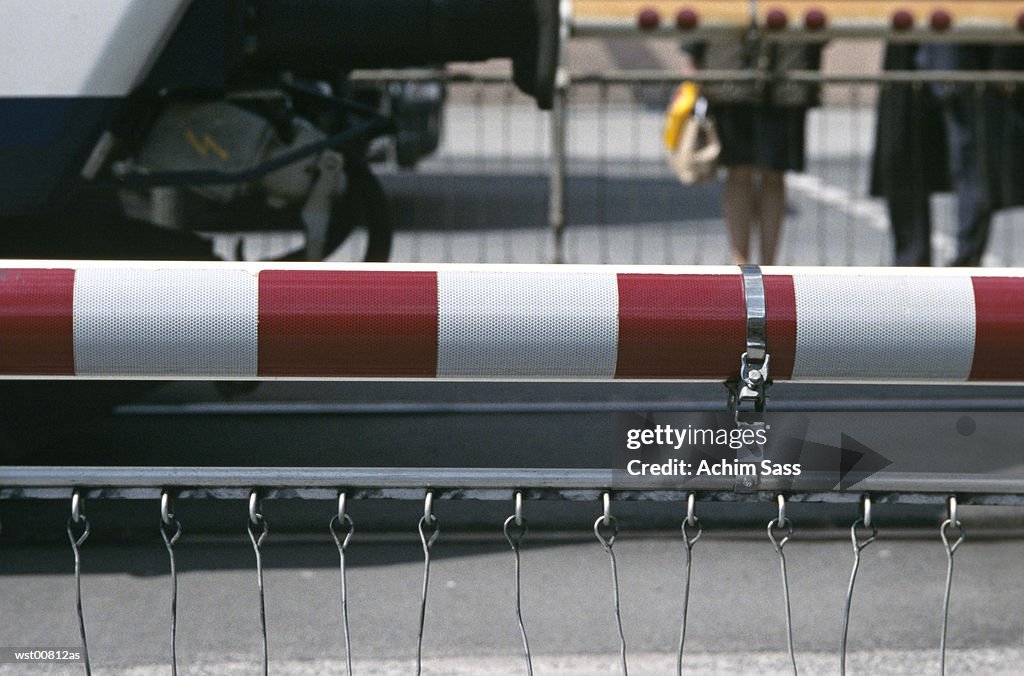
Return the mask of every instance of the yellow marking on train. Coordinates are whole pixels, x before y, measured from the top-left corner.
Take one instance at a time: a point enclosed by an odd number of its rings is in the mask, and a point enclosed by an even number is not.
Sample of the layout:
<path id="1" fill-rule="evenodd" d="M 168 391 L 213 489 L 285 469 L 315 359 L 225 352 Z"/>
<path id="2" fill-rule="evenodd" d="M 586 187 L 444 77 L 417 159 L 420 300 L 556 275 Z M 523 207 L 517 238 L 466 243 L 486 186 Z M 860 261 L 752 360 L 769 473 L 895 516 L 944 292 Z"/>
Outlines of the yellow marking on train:
<path id="1" fill-rule="evenodd" d="M 211 151 L 219 158 L 226 163 L 230 158 L 230 153 L 216 142 L 210 133 L 204 133 L 201 140 L 190 127 L 186 130 L 184 135 L 186 140 L 201 158 L 205 159 Z"/>

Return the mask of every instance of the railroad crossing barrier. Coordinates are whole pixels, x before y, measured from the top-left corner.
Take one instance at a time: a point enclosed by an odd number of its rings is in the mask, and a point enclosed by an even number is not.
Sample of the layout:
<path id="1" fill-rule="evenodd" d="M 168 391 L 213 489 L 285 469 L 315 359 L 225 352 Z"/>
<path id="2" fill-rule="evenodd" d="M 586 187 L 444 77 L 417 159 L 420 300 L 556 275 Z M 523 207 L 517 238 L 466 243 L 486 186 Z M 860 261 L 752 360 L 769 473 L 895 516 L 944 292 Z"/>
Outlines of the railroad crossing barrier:
<path id="1" fill-rule="evenodd" d="M 0 370 L 8 378 L 233 378 L 652 379 L 736 381 L 731 402 L 737 425 L 756 429 L 770 380 L 846 382 L 1023 382 L 1024 361 L 1017 348 L 1024 339 L 1024 270 L 966 270 L 720 267 L 455 266 L 382 264 L 242 264 L 6 261 L 0 267 Z M 797 673 L 784 546 L 797 534 L 785 508 L 793 502 L 857 503 L 861 512 L 849 531 L 855 558 L 846 595 L 838 667 L 845 672 L 849 615 L 862 551 L 879 535 L 872 504 L 943 504 L 948 512 L 938 531 L 947 556 L 942 632 L 937 641 L 943 671 L 954 558 L 966 535 L 958 504 L 1024 506 L 1024 478 L 1009 474 L 951 476 L 879 472 L 845 489 L 805 490 L 769 476 L 741 491 L 731 476 L 701 476 L 669 490 L 609 469 L 162 467 L 7 467 L 0 468 L 0 499 L 71 499 L 67 533 L 74 555 L 77 609 L 86 673 L 92 673 L 80 569 L 91 529 L 86 504 L 95 499 L 149 500 L 160 505 L 160 532 L 168 553 L 170 573 L 170 661 L 176 674 L 177 578 L 174 549 L 184 530 L 173 512 L 176 497 L 248 500 L 247 530 L 255 555 L 264 674 L 269 666 L 262 555 L 269 529 L 261 507 L 265 499 L 337 500 L 328 528 L 338 550 L 345 662 L 351 672 L 345 558 L 348 547 L 358 545 L 350 501 L 386 498 L 424 500 L 424 513 L 417 523 L 424 559 L 415 673 L 420 673 L 432 550 L 442 539 L 435 501 L 449 499 L 504 500 L 514 507 L 502 527 L 515 560 L 515 605 L 526 673 L 532 673 L 528 618 L 522 612 L 519 577 L 530 500 L 590 500 L 595 504 L 594 535 L 609 558 L 621 672 L 628 673 L 628 656 L 619 607 L 615 503 L 624 500 L 676 501 L 687 506 L 680 527 L 686 554 L 676 671 L 685 669 L 686 610 L 693 550 L 702 532 L 698 505 L 704 501 L 770 500 L 779 510 L 767 525 L 767 538 L 778 556 L 789 660 Z"/>

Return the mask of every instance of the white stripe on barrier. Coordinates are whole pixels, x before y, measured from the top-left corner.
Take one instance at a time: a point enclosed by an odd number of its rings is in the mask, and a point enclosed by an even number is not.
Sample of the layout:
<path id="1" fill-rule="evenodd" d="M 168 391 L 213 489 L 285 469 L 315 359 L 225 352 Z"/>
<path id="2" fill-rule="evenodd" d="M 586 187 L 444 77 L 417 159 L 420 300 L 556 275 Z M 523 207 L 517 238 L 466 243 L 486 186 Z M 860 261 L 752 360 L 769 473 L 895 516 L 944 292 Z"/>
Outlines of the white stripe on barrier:
<path id="1" fill-rule="evenodd" d="M 257 373 L 258 280 L 256 276 L 242 270 L 220 269 L 193 269 L 159 270 L 86 268 L 77 270 L 74 287 L 74 336 L 76 371 L 77 375 L 145 375 L 254 377 Z"/>
<path id="2" fill-rule="evenodd" d="M 941 285 L 926 277 L 905 275 L 901 272 L 888 275 L 794 274 L 796 310 L 796 345 L 793 379 L 866 380 L 930 380 L 965 381 L 970 374 L 975 344 L 975 309 L 972 283 L 969 277 L 946 277 Z"/>
<path id="3" fill-rule="evenodd" d="M 585 274 L 561 272 L 544 273 L 443 271 L 438 274 L 439 315 L 438 320 L 438 377 L 583 377 L 612 378 L 616 369 L 618 330 L 618 299 L 617 278 L 613 272 Z"/>

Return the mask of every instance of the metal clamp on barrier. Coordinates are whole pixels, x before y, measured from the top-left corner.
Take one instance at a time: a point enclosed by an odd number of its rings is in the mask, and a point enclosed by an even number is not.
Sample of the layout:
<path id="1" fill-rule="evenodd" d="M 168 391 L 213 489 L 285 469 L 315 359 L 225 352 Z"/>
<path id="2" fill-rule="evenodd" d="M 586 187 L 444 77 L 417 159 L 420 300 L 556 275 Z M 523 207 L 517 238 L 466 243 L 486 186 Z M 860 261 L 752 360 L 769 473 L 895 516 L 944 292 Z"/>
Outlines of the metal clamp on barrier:
<path id="1" fill-rule="evenodd" d="M 746 350 L 741 356 L 739 380 L 726 383 L 729 393 L 729 406 L 738 427 L 744 429 L 763 429 L 767 427 L 763 417 L 769 380 L 770 355 L 767 351 L 766 332 L 766 298 L 762 273 L 758 265 L 741 265 L 743 279 L 744 295 L 746 310 Z M 758 464 L 765 458 L 763 444 L 752 443 L 737 450 L 736 462 Z M 757 484 L 756 472 L 749 476 L 739 473 L 735 490 L 753 490 Z"/>
<path id="2" fill-rule="evenodd" d="M 769 384 L 769 368 L 770 358 L 766 344 L 766 305 L 763 278 L 758 265 L 742 265 L 741 269 L 743 277 L 746 312 L 746 350 L 741 356 L 740 376 L 738 382 L 726 383 L 730 393 L 730 409 L 739 414 L 747 412 L 763 412 L 765 405 L 767 388 Z"/>

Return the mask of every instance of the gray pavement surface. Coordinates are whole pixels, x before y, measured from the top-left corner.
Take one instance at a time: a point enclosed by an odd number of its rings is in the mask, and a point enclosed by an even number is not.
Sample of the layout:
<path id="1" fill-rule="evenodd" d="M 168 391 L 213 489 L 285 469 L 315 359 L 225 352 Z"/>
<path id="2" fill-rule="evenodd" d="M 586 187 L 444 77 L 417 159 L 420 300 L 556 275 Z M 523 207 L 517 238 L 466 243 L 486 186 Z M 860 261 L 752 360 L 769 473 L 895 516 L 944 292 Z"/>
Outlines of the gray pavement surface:
<path id="1" fill-rule="evenodd" d="M 686 650 L 687 673 L 783 673 L 787 669 L 778 558 L 762 533 L 717 535 L 709 525 L 707 536 L 695 545 Z M 500 534 L 469 538 L 443 533 L 434 550 L 424 638 L 425 674 L 522 673 L 523 667 L 513 609 L 512 556 Z M 936 532 L 909 539 L 886 535 L 883 523 L 879 540 L 864 551 L 853 604 L 849 644 L 851 673 L 935 673 L 946 559 Z M 522 552 L 523 614 L 539 673 L 572 674 L 615 673 L 618 645 L 614 622 L 608 556 L 583 530 L 572 541 L 553 541 L 542 534 L 525 540 Z M 95 673 L 165 674 L 169 657 L 169 580 L 162 545 L 83 548 L 83 602 Z M 185 536 L 177 548 L 179 568 L 179 662 L 183 673 L 253 673 L 258 665 L 260 642 L 252 547 L 241 537 L 216 542 Z M 344 655 L 340 635 L 339 581 L 334 547 L 325 533 L 320 538 L 270 538 L 264 550 L 267 617 L 272 673 L 300 674 L 340 672 Z M 949 673 L 1018 673 L 1024 647 L 1024 586 L 1019 575 L 1024 539 L 970 541 L 957 552 L 949 625 Z M 356 536 L 348 552 L 349 614 L 357 673 L 410 673 L 414 654 L 423 557 L 418 540 Z M 680 625 L 683 554 L 679 538 L 624 534 L 616 541 L 623 623 L 633 673 L 671 674 Z M 70 550 L 66 546 L 5 549 L 0 557 L 0 646 L 78 646 Z M 787 548 L 796 653 L 805 673 L 837 673 L 842 606 L 852 558 L 848 539 L 805 536 L 799 531 Z M 4 664 L 0 674 L 30 673 Z"/>

